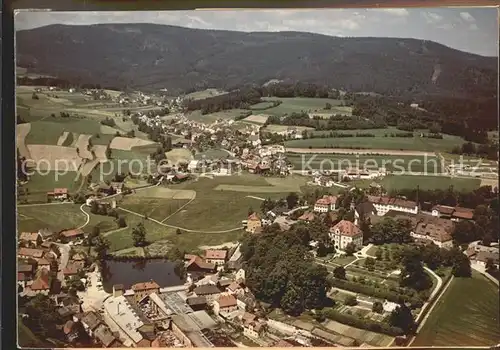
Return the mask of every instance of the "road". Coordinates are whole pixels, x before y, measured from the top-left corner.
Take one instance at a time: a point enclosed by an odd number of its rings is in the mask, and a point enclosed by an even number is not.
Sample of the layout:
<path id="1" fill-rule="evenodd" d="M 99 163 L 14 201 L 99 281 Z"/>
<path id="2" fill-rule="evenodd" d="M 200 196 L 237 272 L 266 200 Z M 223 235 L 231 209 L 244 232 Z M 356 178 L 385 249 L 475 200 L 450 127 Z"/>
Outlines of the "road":
<path id="1" fill-rule="evenodd" d="M 38 206 L 57 205 L 69 204 L 73 204 L 75 203 L 71 201 L 67 201 L 65 202 L 59 202 L 43 203 L 25 204 L 18 204 L 17 207 L 21 207 Z"/>
<path id="2" fill-rule="evenodd" d="M 82 204 L 80 207 L 81 212 L 86 216 L 86 222 L 82 225 L 79 227 L 78 228 L 78 229 L 82 229 L 83 228 L 89 223 L 90 219 L 90 215 L 83 209 L 86 204 Z"/>
<path id="3" fill-rule="evenodd" d="M 69 244 L 55 243 L 53 244 L 57 245 L 61 254 L 60 258 L 60 262 L 58 268 L 58 274 L 57 278 L 64 284 L 64 275 L 63 271 L 66 267 L 68 263 L 69 259 L 69 256 L 71 248 Z"/>
<path id="4" fill-rule="evenodd" d="M 246 196 L 246 197 L 262 201 L 265 201 L 265 198 L 258 197 L 254 196 Z"/>
<path id="5" fill-rule="evenodd" d="M 208 231 L 194 230 L 181 227 L 172 225 L 169 225 L 155 219 L 149 218 L 147 220 L 154 222 L 165 227 L 177 229 L 180 229 L 187 232 L 212 234 L 225 233 L 237 231 L 243 229 L 243 226 L 237 227 L 232 229 L 216 231 Z M 146 217 L 144 215 L 124 208 L 120 207 L 118 209 L 137 216 L 142 217 Z"/>

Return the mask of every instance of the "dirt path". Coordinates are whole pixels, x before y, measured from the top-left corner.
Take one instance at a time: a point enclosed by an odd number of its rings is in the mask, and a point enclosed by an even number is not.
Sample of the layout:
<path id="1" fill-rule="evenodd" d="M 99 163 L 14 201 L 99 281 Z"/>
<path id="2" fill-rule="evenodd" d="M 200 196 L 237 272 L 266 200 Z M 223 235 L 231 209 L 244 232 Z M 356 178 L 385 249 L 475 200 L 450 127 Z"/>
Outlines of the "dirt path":
<path id="1" fill-rule="evenodd" d="M 317 154 L 336 154 L 334 153 L 343 154 L 367 154 L 398 155 L 402 156 L 406 155 L 425 156 L 423 155 L 431 156 L 435 156 L 435 152 L 425 152 L 421 151 L 401 150 L 377 149 L 356 149 L 334 148 L 286 148 L 286 152 L 304 154 L 316 153 Z"/>
<path id="2" fill-rule="evenodd" d="M 237 227 L 232 229 L 216 231 L 210 231 L 194 230 L 172 225 L 165 224 L 160 221 L 156 220 L 157 219 L 148 218 L 147 220 L 154 222 L 165 227 L 177 229 L 180 229 L 187 232 L 198 233 L 216 234 L 221 233 L 225 233 L 232 232 L 243 229 L 243 227 Z M 144 215 L 124 208 L 120 207 L 118 209 L 129 213 L 143 218 L 145 217 Z"/>
<path id="3" fill-rule="evenodd" d="M 265 199 L 260 197 L 252 196 L 245 196 L 248 198 L 257 199 L 255 200 L 265 201 Z"/>
<path id="4" fill-rule="evenodd" d="M 90 219 L 90 215 L 83 209 L 85 205 L 86 204 L 82 204 L 80 207 L 80 211 L 86 216 L 86 222 L 84 224 L 77 228 L 78 229 L 82 229 L 89 223 Z"/>

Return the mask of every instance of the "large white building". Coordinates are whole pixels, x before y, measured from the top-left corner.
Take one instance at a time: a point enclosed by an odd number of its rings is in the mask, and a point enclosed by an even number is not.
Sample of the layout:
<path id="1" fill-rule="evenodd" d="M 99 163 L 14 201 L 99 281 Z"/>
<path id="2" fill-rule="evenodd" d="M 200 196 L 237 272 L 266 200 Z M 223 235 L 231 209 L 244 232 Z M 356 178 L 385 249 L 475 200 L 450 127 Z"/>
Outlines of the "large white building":
<path id="1" fill-rule="evenodd" d="M 451 234 L 454 226 L 452 221 L 449 220 L 436 218 L 429 216 L 429 219 L 420 220 L 410 234 L 413 238 L 421 240 L 430 241 L 436 245 L 440 248 L 446 248 L 448 249 L 453 247 L 453 243 Z"/>
<path id="2" fill-rule="evenodd" d="M 330 228 L 329 236 L 331 240 L 334 244 L 336 249 L 344 250 L 348 244 L 353 243 L 356 250 L 361 249 L 363 242 L 363 233 L 352 221 L 342 220 L 338 223 Z"/>
<path id="3" fill-rule="evenodd" d="M 336 203 L 338 198 L 335 196 L 329 196 L 327 195 L 317 200 L 314 206 L 314 212 L 325 213 L 336 210 Z"/>
<path id="4" fill-rule="evenodd" d="M 413 214 L 417 214 L 419 210 L 417 202 L 396 198 L 386 197 L 368 196 L 368 200 L 373 204 L 379 216 L 383 216 L 390 210 L 404 213 Z"/>

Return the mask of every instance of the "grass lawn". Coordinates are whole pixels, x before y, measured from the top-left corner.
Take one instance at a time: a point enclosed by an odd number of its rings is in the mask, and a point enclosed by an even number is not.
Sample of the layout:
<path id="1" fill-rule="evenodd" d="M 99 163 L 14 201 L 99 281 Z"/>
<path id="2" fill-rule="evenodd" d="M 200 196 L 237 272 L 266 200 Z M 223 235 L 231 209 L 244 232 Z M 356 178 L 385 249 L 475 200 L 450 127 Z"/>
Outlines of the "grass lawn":
<path id="1" fill-rule="evenodd" d="M 254 110 L 263 110 L 268 109 L 274 106 L 272 101 L 264 101 L 266 102 L 261 102 L 250 106 L 249 109 Z"/>
<path id="2" fill-rule="evenodd" d="M 193 157 L 198 160 L 203 159 L 213 159 L 226 158 L 230 157 L 229 153 L 221 149 L 209 149 L 209 150 L 199 153 L 198 153 Z"/>
<path id="3" fill-rule="evenodd" d="M 498 287 L 478 274 L 474 273 L 472 278 L 455 278 L 428 318 L 427 322 L 417 336 L 412 346 L 491 346 L 498 343 L 500 331 L 499 324 L 499 311 Z"/>
<path id="4" fill-rule="evenodd" d="M 20 347 L 29 348 L 39 348 L 50 347 L 52 344 L 48 344 L 41 339 L 40 339 L 23 323 L 22 318 L 18 315 L 18 334 L 17 332 L 18 339 L 18 343 Z"/>
<path id="5" fill-rule="evenodd" d="M 346 114 L 350 115 L 353 109 L 339 108 L 335 108 L 340 105 L 341 101 L 327 98 L 308 98 L 300 97 L 286 98 L 268 97 L 264 97 L 263 100 L 271 101 L 280 100 L 283 102 L 278 106 L 274 107 L 265 110 L 266 114 L 281 116 L 285 114 L 290 114 L 296 112 L 298 113 L 302 111 L 307 112 L 314 112 L 336 114 Z M 330 103 L 333 109 L 325 110 L 326 103 Z"/>
<path id="6" fill-rule="evenodd" d="M 287 158 L 292 164 L 295 170 L 333 170 L 353 168 L 365 168 L 368 170 L 377 170 L 384 166 L 389 171 L 401 171 L 401 167 L 406 171 L 418 172 L 437 173 L 441 173 L 441 163 L 438 157 L 430 156 L 402 155 L 397 156 L 385 155 L 366 155 L 360 154 L 356 155 L 348 154 L 307 154 L 287 153 Z"/>
<path id="7" fill-rule="evenodd" d="M 78 227 L 84 224 L 86 220 L 85 216 L 79 209 L 80 205 L 76 204 L 55 204 L 53 205 L 25 206 L 18 206 L 18 232 L 35 232 L 42 228 L 48 228 L 57 231 Z"/>
<path id="8" fill-rule="evenodd" d="M 343 148 L 356 147 L 366 149 L 408 150 L 418 151 L 433 152 L 439 151 L 446 152 L 451 152 L 452 148 L 456 146 L 460 146 L 465 142 L 462 138 L 445 134 L 443 139 L 435 139 L 415 137 L 411 138 L 399 137 L 354 137 L 334 138 L 328 137 L 286 141 L 284 146 L 294 148 Z"/>
<path id="9" fill-rule="evenodd" d="M 55 188 L 67 188 L 70 192 L 77 189 L 80 183 L 80 179 L 81 177 L 79 173 L 72 171 L 65 174 L 62 172 L 50 171 L 46 174 L 36 171 L 30 178 L 28 182 L 24 187 L 29 189 L 29 193 L 36 194 L 42 193 L 45 197 L 47 191 L 51 191 Z"/>
<path id="10" fill-rule="evenodd" d="M 376 253 L 379 249 L 379 247 L 375 245 L 368 249 L 368 252 L 367 250 L 366 254 L 371 256 L 375 256 Z"/>

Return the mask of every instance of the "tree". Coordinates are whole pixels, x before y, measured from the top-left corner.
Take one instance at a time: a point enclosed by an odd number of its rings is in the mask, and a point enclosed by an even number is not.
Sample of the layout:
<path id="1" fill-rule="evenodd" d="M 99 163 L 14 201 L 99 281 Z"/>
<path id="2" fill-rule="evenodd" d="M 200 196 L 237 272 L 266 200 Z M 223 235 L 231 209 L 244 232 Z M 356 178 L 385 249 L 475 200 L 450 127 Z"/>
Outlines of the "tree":
<path id="1" fill-rule="evenodd" d="M 92 201 L 90 207 L 90 212 L 93 214 L 98 214 L 99 212 L 99 206 L 97 202 L 96 201 Z"/>
<path id="2" fill-rule="evenodd" d="M 358 304 L 356 296 L 352 295 L 349 295 L 345 298 L 344 303 L 345 305 L 350 306 L 354 306 Z"/>
<path id="3" fill-rule="evenodd" d="M 401 263 L 403 267 L 401 274 L 400 281 L 401 286 L 405 287 L 409 287 L 414 289 L 418 291 L 422 291 L 427 289 L 432 286 L 432 282 L 431 278 L 427 275 L 423 267 L 422 261 L 422 257 L 420 252 L 411 248 L 407 248 L 409 249 L 404 249 L 401 255 Z"/>
<path id="4" fill-rule="evenodd" d="M 182 230 L 179 228 L 177 228 L 176 233 L 178 235 L 182 234 Z"/>
<path id="5" fill-rule="evenodd" d="M 125 218 L 122 216 L 120 216 L 117 220 L 117 224 L 119 228 L 123 228 L 127 226 Z"/>
<path id="6" fill-rule="evenodd" d="M 375 256 L 377 260 L 382 260 L 382 254 L 383 254 L 381 249 L 377 249 L 375 253 Z"/>
<path id="7" fill-rule="evenodd" d="M 184 253 L 181 251 L 176 247 L 174 247 L 167 252 L 167 258 L 171 261 L 175 261 L 179 260 L 183 261 L 184 259 Z"/>
<path id="8" fill-rule="evenodd" d="M 365 266 L 369 271 L 373 271 L 375 268 L 375 259 L 368 257 L 365 261 Z"/>
<path id="9" fill-rule="evenodd" d="M 290 315 L 297 316 L 301 314 L 304 309 L 302 302 L 302 294 L 300 290 L 292 284 L 292 285 L 287 286 L 287 290 L 281 299 L 280 305 L 284 312 Z"/>
<path id="10" fill-rule="evenodd" d="M 352 241 L 345 246 L 344 251 L 345 252 L 347 256 L 352 256 L 356 250 L 356 247 Z"/>
<path id="11" fill-rule="evenodd" d="M 91 248 L 93 245 L 94 241 L 100 234 L 100 229 L 98 226 L 94 226 L 87 239 L 88 241 L 88 253 L 90 256 Z"/>
<path id="12" fill-rule="evenodd" d="M 297 204 L 299 200 L 299 199 L 298 195 L 294 192 L 290 192 L 286 198 L 288 209 L 293 209 Z"/>
<path id="13" fill-rule="evenodd" d="M 269 198 L 266 198 L 261 204 L 261 212 L 264 214 L 273 209 L 276 205 L 275 201 Z"/>
<path id="14" fill-rule="evenodd" d="M 333 274 L 335 278 L 340 279 L 346 280 L 346 272 L 344 267 L 340 266 L 339 266 L 334 269 Z"/>
<path id="15" fill-rule="evenodd" d="M 455 225 L 451 235 L 455 244 L 459 245 L 472 242 L 477 238 L 477 230 L 475 222 L 465 221 L 458 221 Z"/>
<path id="16" fill-rule="evenodd" d="M 326 103 L 325 106 L 325 108 L 323 109 L 327 110 L 331 110 L 332 106 L 330 103 Z"/>
<path id="17" fill-rule="evenodd" d="M 133 240 L 134 242 L 134 246 L 138 247 L 143 246 L 146 244 L 146 231 L 144 226 L 142 222 L 137 225 L 137 226 L 133 228 L 132 235 Z"/>
<path id="18" fill-rule="evenodd" d="M 485 267 L 487 272 L 495 271 L 496 269 L 496 265 L 494 264 L 494 260 L 491 258 L 487 258 L 486 261 Z"/>
<path id="19" fill-rule="evenodd" d="M 389 323 L 391 326 L 400 328 L 406 334 L 412 334 L 415 329 L 415 323 L 410 309 L 402 302 L 396 309 L 392 311 L 389 317 Z"/>
<path id="20" fill-rule="evenodd" d="M 56 325 L 63 323 L 62 318 L 57 311 L 57 307 L 54 301 L 47 296 L 38 294 L 29 301 L 25 306 L 25 313 L 29 316 L 26 322 L 30 329 L 34 334 L 39 336 L 43 339 L 50 337 L 57 337 L 61 334 L 57 330 Z"/>
<path id="21" fill-rule="evenodd" d="M 377 301 L 375 301 L 372 306 L 372 311 L 376 313 L 382 314 L 384 312 L 383 305 L 381 302 Z"/>
<path id="22" fill-rule="evenodd" d="M 452 272 L 455 277 L 471 277 L 472 273 L 471 270 L 470 261 L 465 254 L 462 253 L 459 248 L 454 248 L 451 252 Z"/>
<path id="23" fill-rule="evenodd" d="M 104 261 L 107 255 L 107 252 L 110 246 L 110 242 L 105 238 L 101 235 L 100 235 L 95 238 L 94 243 L 94 248 L 97 254 L 98 260 L 102 262 L 103 261 Z"/>
<path id="24" fill-rule="evenodd" d="M 109 144 L 108 147 L 106 149 L 106 157 L 109 159 L 111 159 L 112 155 L 112 151 L 110 147 L 109 148 Z"/>

